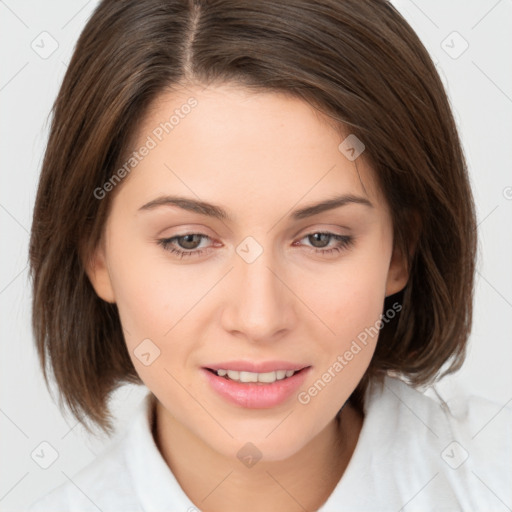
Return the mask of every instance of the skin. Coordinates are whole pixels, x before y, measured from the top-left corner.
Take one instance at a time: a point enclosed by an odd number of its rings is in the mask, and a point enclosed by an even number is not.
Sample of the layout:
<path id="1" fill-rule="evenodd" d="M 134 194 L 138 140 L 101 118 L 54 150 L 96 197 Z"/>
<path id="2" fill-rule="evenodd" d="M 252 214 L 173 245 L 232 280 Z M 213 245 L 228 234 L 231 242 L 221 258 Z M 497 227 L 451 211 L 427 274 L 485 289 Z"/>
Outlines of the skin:
<path id="1" fill-rule="evenodd" d="M 300 404 L 296 395 L 277 407 L 252 410 L 229 403 L 210 388 L 200 369 L 216 362 L 241 359 L 254 361 L 284 360 L 312 366 L 302 391 L 307 391 L 367 327 L 373 326 L 383 312 L 384 297 L 402 289 L 408 280 L 404 258 L 393 246 L 393 230 L 389 209 L 362 154 L 354 163 L 337 148 L 345 137 L 305 101 L 278 93 L 258 93 L 228 84 L 209 88 L 192 87 L 162 94 L 147 113 L 133 149 L 141 147 L 155 128 L 193 95 L 199 103 L 136 167 L 115 191 L 103 238 L 86 269 L 99 297 L 117 303 L 129 352 L 139 376 L 157 398 L 155 439 L 164 459 L 191 500 L 203 511 L 284 511 L 315 510 L 323 504 L 341 478 L 356 445 L 364 418 L 347 403 L 338 422 L 334 418 L 365 373 L 375 348 L 375 337 L 307 404 Z M 232 219 L 224 221 L 169 205 L 138 211 L 141 206 L 161 196 L 174 194 L 213 203 L 227 210 Z M 374 207 L 353 203 L 296 221 L 291 218 L 291 211 L 341 194 L 350 194 L 368 199 Z M 210 238 L 175 239 L 173 247 L 184 250 L 204 249 L 203 254 L 179 258 L 158 244 L 158 240 L 188 233 L 201 233 Z M 133 353 L 142 340 L 149 339 L 160 349 L 160 356 L 146 367 Z M 309 235 L 324 231 L 352 237 L 354 243 L 331 255 L 313 252 L 340 245 L 334 237 L 317 240 Z M 248 235 L 254 238 L 264 251 L 250 264 L 235 249 Z M 237 457 L 237 452 L 249 441 L 262 453 L 262 459 L 249 469 Z"/>

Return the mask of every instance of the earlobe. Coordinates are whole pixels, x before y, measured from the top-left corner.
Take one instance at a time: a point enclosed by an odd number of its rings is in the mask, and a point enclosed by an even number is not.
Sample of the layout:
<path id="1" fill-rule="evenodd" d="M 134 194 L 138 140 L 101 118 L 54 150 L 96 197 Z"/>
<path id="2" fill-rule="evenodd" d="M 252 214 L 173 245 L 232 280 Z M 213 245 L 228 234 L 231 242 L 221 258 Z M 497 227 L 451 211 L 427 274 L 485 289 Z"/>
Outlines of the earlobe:
<path id="1" fill-rule="evenodd" d="M 104 244 L 100 243 L 91 256 L 87 260 L 85 266 L 86 273 L 97 295 L 106 302 L 115 303 L 115 297 L 106 258 Z"/>

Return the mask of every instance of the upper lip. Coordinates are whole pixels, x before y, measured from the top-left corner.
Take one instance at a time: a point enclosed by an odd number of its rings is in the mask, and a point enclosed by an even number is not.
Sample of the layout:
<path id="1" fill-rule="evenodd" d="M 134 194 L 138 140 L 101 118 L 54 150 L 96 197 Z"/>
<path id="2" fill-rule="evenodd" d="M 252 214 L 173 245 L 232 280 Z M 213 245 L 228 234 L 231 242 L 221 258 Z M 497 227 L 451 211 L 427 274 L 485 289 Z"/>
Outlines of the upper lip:
<path id="1" fill-rule="evenodd" d="M 205 368 L 216 371 L 220 369 L 239 371 L 244 371 L 256 373 L 265 373 L 280 370 L 290 370 L 297 371 L 307 367 L 308 365 L 286 361 L 260 361 L 262 362 L 246 361 L 241 360 L 239 361 L 227 361 L 205 366 Z"/>

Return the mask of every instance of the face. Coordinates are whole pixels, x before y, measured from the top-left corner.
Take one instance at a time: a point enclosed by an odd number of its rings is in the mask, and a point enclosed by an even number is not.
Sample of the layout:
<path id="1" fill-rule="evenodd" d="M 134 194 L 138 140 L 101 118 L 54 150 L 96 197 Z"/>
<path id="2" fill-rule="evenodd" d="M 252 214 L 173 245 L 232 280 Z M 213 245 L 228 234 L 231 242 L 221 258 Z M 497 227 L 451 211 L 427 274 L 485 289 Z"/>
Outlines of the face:
<path id="1" fill-rule="evenodd" d="M 233 458 L 247 441 L 255 444 L 266 459 L 282 459 L 296 453 L 327 427 L 361 379 L 374 352 L 377 336 L 368 336 L 368 329 L 378 326 L 385 296 L 403 289 L 407 278 L 401 258 L 393 248 L 393 228 L 388 207 L 362 154 L 354 161 L 338 148 L 349 132 L 342 136 L 306 102 L 280 94 L 251 92 L 227 85 L 205 89 L 196 88 L 160 95 L 138 130 L 136 165 L 116 188 L 103 239 L 87 272 L 100 298 L 117 304 L 130 356 L 140 377 L 157 398 L 163 414 L 222 455 Z M 332 207 L 311 209 L 313 205 L 342 197 L 341 201 Z M 234 382 L 239 379 L 259 382 Z"/>

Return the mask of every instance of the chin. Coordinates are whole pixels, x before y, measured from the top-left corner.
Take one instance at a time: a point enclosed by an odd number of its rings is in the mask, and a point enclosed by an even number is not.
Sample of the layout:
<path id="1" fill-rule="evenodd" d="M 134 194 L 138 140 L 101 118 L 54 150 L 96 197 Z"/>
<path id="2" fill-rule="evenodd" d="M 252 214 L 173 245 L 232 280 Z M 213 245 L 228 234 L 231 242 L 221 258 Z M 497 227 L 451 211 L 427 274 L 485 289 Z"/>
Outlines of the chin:
<path id="1" fill-rule="evenodd" d="M 259 427 L 255 436 L 246 431 L 238 434 L 232 431 L 231 434 L 235 437 L 226 443 L 226 438 L 211 440 L 210 447 L 227 458 L 238 458 L 243 462 L 244 457 L 256 458 L 266 462 L 286 460 L 301 451 L 310 440 L 304 431 L 295 430 L 292 436 L 290 431 L 292 427 L 282 428 L 281 432 L 277 432 L 281 427 L 276 427 L 275 423 L 271 428 L 263 430 Z"/>

